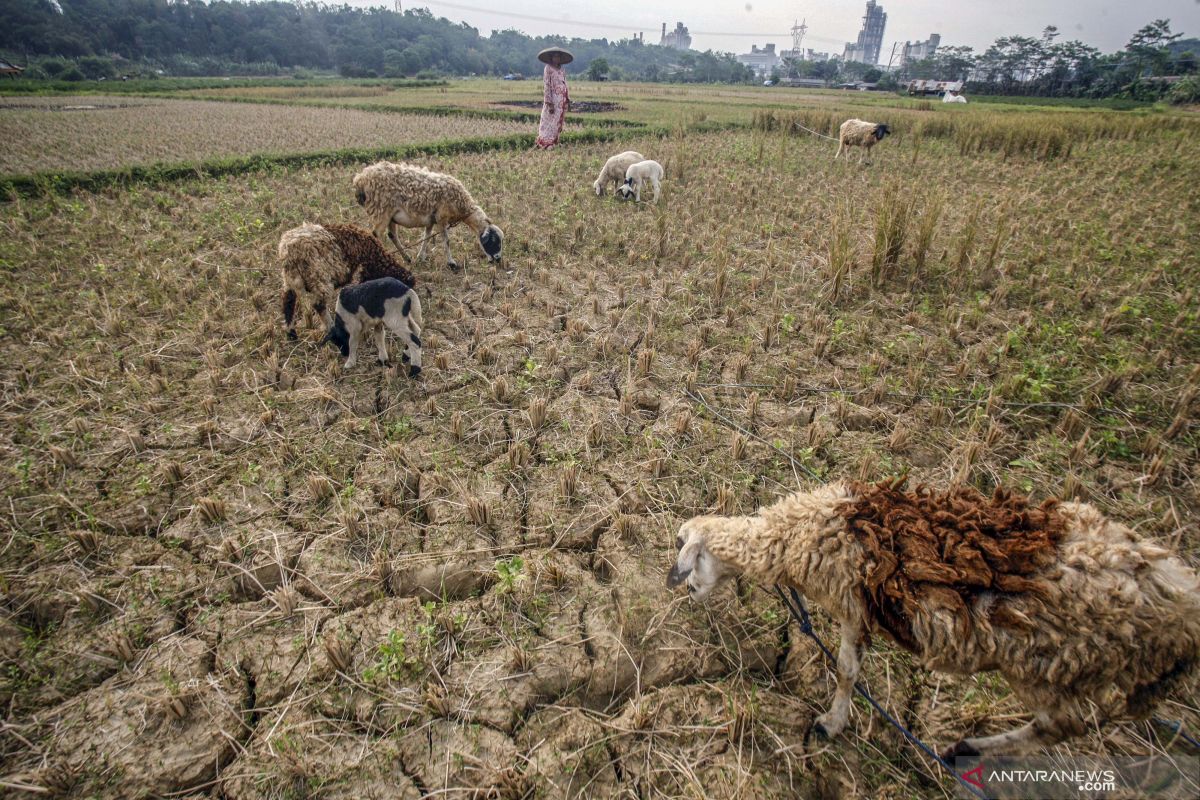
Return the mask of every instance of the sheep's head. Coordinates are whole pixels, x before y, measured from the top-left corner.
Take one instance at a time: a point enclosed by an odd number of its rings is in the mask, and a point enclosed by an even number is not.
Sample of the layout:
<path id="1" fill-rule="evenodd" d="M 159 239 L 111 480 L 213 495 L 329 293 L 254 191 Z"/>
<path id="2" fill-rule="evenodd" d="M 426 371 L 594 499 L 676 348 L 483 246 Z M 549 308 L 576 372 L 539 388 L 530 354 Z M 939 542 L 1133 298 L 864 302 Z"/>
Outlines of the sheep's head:
<path id="1" fill-rule="evenodd" d="M 676 560 L 669 573 L 667 583 L 668 587 L 673 588 L 686 581 L 689 595 L 693 600 L 704 600 L 724 581 L 736 574 L 736 570 L 712 554 L 707 548 L 705 542 L 706 533 L 717 529 L 729 523 L 729 518 L 714 516 L 700 516 L 684 522 L 675 540 L 679 551 Z"/>
<path id="2" fill-rule="evenodd" d="M 887 124 L 878 124 L 875 129 L 874 136 L 876 140 L 882 140 L 887 135 L 891 133 Z"/>
<path id="3" fill-rule="evenodd" d="M 617 188 L 617 193 L 620 198 L 624 200 L 629 200 L 635 198 L 635 191 L 632 178 L 627 178 L 621 186 Z"/>
<path id="4" fill-rule="evenodd" d="M 320 344 L 330 343 L 341 351 L 343 357 L 349 357 L 349 334 L 340 315 L 335 314 L 331 325 L 325 337 L 321 340 Z"/>
<path id="5" fill-rule="evenodd" d="M 503 233 L 500 228 L 492 224 L 488 224 L 479 236 L 480 245 L 487 256 L 489 262 L 497 262 L 501 260 L 502 255 L 503 237 Z"/>
<path id="6" fill-rule="evenodd" d="M 600 197 L 604 196 L 604 186 L 601 180 L 598 180 L 593 183 L 593 187 L 596 195 Z"/>

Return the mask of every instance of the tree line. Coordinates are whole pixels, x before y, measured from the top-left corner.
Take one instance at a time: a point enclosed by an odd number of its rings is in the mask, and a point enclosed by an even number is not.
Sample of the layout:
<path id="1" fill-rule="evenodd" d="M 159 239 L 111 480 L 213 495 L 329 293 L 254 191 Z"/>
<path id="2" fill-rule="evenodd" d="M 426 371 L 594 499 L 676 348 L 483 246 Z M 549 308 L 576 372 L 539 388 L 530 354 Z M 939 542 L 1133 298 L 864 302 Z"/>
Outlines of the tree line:
<path id="1" fill-rule="evenodd" d="M 890 74 L 864 64 L 829 62 L 796 61 L 782 65 L 781 77 L 815 77 L 829 82 L 852 80 L 878 82 L 885 88 L 898 88 L 912 79 L 965 80 L 967 93 L 1024 96 L 1093 98 L 1124 97 L 1146 100 L 1186 94 L 1180 102 L 1197 102 L 1200 39 L 1183 39 L 1181 33 L 1171 33 L 1169 20 L 1156 20 L 1134 33 L 1123 50 L 1109 54 L 1076 40 L 1060 41 L 1058 28 L 1049 25 L 1038 38 L 1017 35 L 1001 37 L 980 54 L 964 46 L 939 47 L 931 58 L 908 63 Z M 1167 76 L 1187 78 L 1179 82 L 1166 80 Z"/>
<path id="2" fill-rule="evenodd" d="M 0 51 L 30 64 L 29 76 L 75 79 L 158 74 L 189 76 L 281 74 L 298 70 L 336 71 L 347 77 L 403 77 L 439 75 L 499 75 L 518 73 L 541 75 L 537 52 L 552 45 L 565 46 L 577 57 L 568 69 L 573 73 L 586 73 L 594 60 L 603 59 L 593 76 L 628 80 L 702 82 L 745 82 L 754 74 L 728 54 L 674 50 L 633 40 L 583 39 L 554 36 L 531 37 L 517 30 L 492 31 L 486 38 L 471 26 L 436 17 L 422 7 L 398 13 L 389 9 L 308 3 L 181 0 L 0 0 Z"/>
<path id="3" fill-rule="evenodd" d="M 536 52 L 551 45 L 566 46 L 577 57 L 567 70 L 596 79 L 738 83 L 754 81 L 754 73 L 728 53 L 680 51 L 631 39 L 618 40 L 531 36 L 516 30 L 493 31 L 486 37 L 469 25 L 438 18 L 422 7 L 404 11 L 304 2 L 221 0 L 0 0 L 0 52 L 27 65 L 26 76 L 74 80 L 129 77 L 303 74 L 307 69 L 358 78 L 541 74 Z M 1156 20 L 1134 33 L 1124 49 L 1108 55 L 1077 40 L 1060 41 L 1058 29 L 1047 26 L 1040 37 L 1002 36 L 983 52 L 960 46 L 940 47 L 932 58 L 905 64 L 896 72 L 854 62 L 785 60 L 773 78 L 815 78 L 827 83 L 862 80 L 895 90 L 916 77 L 967 81 L 968 93 L 1053 97 L 1158 99 L 1167 95 L 1179 102 L 1200 102 L 1199 39 L 1183 39 L 1166 20 Z M 1186 76 L 1184 81 L 1167 80 L 1166 76 Z"/>

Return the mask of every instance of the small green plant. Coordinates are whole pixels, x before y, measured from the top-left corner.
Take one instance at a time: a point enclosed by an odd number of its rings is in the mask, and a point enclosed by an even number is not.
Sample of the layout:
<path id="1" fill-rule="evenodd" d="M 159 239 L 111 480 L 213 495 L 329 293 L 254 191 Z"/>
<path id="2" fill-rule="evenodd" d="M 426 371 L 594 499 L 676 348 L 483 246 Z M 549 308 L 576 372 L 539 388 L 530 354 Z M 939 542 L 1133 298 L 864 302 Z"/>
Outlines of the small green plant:
<path id="1" fill-rule="evenodd" d="M 497 561 L 495 566 L 499 579 L 499 586 L 497 591 L 502 594 L 510 593 L 515 589 L 516 585 L 524 579 L 524 559 L 515 555 L 507 559 Z"/>
<path id="2" fill-rule="evenodd" d="M 417 661 L 406 653 L 406 637 L 398 631 L 394 630 L 388 634 L 387 639 L 379 645 L 375 662 L 364 670 L 363 675 L 364 681 L 373 682 L 377 680 L 400 680 L 416 665 Z"/>

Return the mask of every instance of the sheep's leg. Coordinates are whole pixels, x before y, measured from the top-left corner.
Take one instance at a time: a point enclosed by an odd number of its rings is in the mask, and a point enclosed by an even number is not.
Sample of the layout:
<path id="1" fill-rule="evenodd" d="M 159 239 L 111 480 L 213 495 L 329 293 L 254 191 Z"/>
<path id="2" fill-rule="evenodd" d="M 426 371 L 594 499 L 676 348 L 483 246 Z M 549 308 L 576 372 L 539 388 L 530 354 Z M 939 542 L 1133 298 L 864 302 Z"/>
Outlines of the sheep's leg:
<path id="1" fill-rule="evenodd" d="M 845 149 L 845 144 L 844 140 L 839 140 L 839 147 L 835 155 L 835 162 Z"/>
<path id="2" fill-rule="evenodd" d="M 417 256 L 417 261 L 422 261 L 425 257 L 427 245 L 431 238 L 431 233 L 434 223 L 431 221 L 426 227 Z"/>
<path id="3" fill-rule="evenodd" d="M 657 204 L 659 200 L 660 196 L 660 181 L 657 179 L 652 179 L 653 186 L 654 190 L 654 196 L 653 201 Z"/>
<path id="4" fill-rule="evenodd" d="M 1058 709 L 1057 713 L 1043 710 L 1036 712 L 1032 721 L 1011 731 L 995 735 L 962 739 L 944 751 L 943 756 L 947 761 L 953 758 L 1006 753 L 1015 755 L 1054 745 L 1068 738 L 1082 734 L 1087 730 L 1086 716 L 1072 712 L 1069 706 L 1065 709 Z"/>
<path id="5" fill-rule="evenodd" d="M 394 219 L 388 221 L 387 228 L 387 235 L 406 262 L 411 264 L 412 260 L 401 243 L 397 232 L 399 227 Z M 376 236 L 382 240 L 382 237 L 377 231 Z"/>
<path id="6" fill-rule="evenodd" d="M 640 203 L 640 193 L 643 183 L 643 179 L 639 177 L 635 184 L 635 202 Z"/>
<path id="7" fill-rule="evenodd" d="M 859 675 L 861 663 L 861 624 L 857 622 L 844 622 L 842 626 L 841 639 L 837 661 L 837 686 L 829 711 L 817 718 L 813 732 L 831 738 L 839 735 L 847 723 L 855 683 Z"/>
<path id="8" fill-rule="evenodd" d="M 421 372 L 422 362 L 420 334 L 421 328 L 411 314 L 406 316 L 397 314 L 385 318 L 385 324 L 405 345 L 405 351 L 402 355 L 402 359 L 409 364 L 409 377 L 416 377 Z"/>
<path id="9" fill-rule="evenodd" d="M 378 353 L 378 360 L 381 366 L 386 366 L 388 362 L 388 356 L 386 348 L 386 330 L 385 326 L 381 324 L 376 327 L 376 341 Z"/>
<path id="10" fill-rule="evenodd" d="M 344 369 L 348 370 L 352 368 L 356 365 L 357 353 L 361 330 L 361 325 L 347 325 L 349 337 L 348 348 L 349 353 L 348 358 L 344 365 Z"/>
<path id="11" fill-rule="evenodd" d="M 282 301 L 282 309 L 288 338 L 294 341 L 297 337 L 296 330 L 295 314 L 297 302 L 297 294 L 293 289 L 289 288 L 284 291 Z"/>
<path id="12" fill-rule="evenodd" d="M 458 263 L 454 260 L 451 254 L 448 230 L 445 225 L 440 225 L 439 234 L 443 240 L 447 265 L 452 271 L 458 271 L 459 267 Z"/>

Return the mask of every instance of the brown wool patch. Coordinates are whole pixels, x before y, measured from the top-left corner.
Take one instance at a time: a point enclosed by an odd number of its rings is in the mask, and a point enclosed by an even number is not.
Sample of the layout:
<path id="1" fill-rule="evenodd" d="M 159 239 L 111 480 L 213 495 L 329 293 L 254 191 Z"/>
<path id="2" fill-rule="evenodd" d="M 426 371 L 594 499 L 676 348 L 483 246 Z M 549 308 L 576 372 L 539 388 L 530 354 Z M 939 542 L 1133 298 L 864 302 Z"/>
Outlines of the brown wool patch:
<path id="1" fill-rule="evenodd" d="M 370 280 L 386 277 L 396 278 L 411 288 L 416 287 L 416 278 L 398 259 L 386 250 L 383 245 L 370 231 L 352 224 L 325 224 L 324 228 L 333 235 L 345 259 L 351 270 L 351 274 L 344 276 L 345 283 L 359 283 Z"/>
<path id="2" fill-rule="evenodd" d="M 968 610 L 981 592 L 992 591 L 998 594 L 1044 594 L 1045 584 L 1037 577 L 1040 570 L 1054 561 L 1065 523 L 1056 511 L 1057 499 L 1033 507 L 1027 498 L 998 488 L 990 500 L 971 487 L 959 487 L 940 493 L 922 485 L 907 491 L 886 481 L 879 484 L 851 483 L 856 500 L 843 507 L 848 529 L 863 544 L 869 565 L 864 596 L 872 626 L 888 632 L 900 644 L 914 653 L 922 652 L 911 627 L 917 609 L 950 611 L 959 622 L 963 637 L 970 633 L 971 619 Z M 989 619 L 990 624 L 1014 628 L 1022 623 L 1019 615 L 1008 613 L 1003 602 L 996 603 Z"/>

